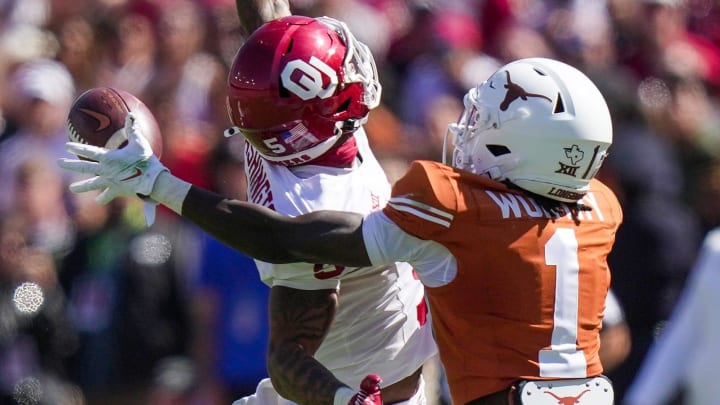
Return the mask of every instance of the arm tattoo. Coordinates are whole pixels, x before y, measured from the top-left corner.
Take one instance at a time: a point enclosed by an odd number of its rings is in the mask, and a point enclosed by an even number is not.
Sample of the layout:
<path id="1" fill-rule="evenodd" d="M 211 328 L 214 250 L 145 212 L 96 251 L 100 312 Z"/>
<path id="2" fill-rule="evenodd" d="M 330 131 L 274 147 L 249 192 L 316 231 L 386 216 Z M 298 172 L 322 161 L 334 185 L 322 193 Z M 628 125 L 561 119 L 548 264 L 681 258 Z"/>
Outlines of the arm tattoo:
<path id="1" fill-rule="evenodd" d="M 268 356 L 268 368 L 274 387 L 283 397 L 301 404 L 332 405 L 335 391 L 344 384 L 337 380 L 331 372 L 312 357 L 325 337 L 334 317 L 338 299 L 336 290 L 298 290 L 285 287 L 273 287 L 270 296 L 270 342 Z"/>

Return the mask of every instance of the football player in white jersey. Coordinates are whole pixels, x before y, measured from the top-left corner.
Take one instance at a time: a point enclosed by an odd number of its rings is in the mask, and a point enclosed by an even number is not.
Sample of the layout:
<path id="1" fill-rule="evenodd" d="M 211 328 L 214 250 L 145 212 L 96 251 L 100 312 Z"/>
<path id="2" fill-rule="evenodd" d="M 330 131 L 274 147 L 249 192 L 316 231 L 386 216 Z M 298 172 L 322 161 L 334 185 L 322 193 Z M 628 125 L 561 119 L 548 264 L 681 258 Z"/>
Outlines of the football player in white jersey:
<path id="1" fill-rule="evenodd" d="M 235 127 L 230 133 L 245 135 L 250 144 L 246 149 L 246 168 L 249 200 L 289 215 L 298 215 L 318 209 L 340 209 L 363 213 L 380 207 L 390 197 L 388 181 L 370 149 L 362 125 L 369 110 L 378 105 L 381 91 L 372 56 L 365 45 L 358 42 L 342 23 L 334 20 L 291 17 L 288 2 L 281 0 L 236 1 L 241 24 L 254 33 L 235 57 L 229 81 L 228 108 Z M 326 403 L 347 404 L 355 392 L 346 387 L 361 387 L 366 398 L 352 398 L 360 403 L 379 403 L 381 394 L 373 391 L 376 380 L 364 376 L 373 373 L 382 376 L 384 403 L 422 404 L 425 400 L 421 379 L 421 364 L 437 352 L 430 329 L 426 324 L 423 287 L 402 264 L 392 267 L 348 269 L 307 263 L 276 265 L 257 261 L 261 277 L 271 287 L 271 341 L 268 365 L 272 379 L 262 380 L 255 395 L 237 400 L 236 404 L 290 404 L 277 393 L 301 403 Z M 277 20 L 256 30 L 261 21 Z"/>
<path id="2" fill-rule="evenodd" d="M 388 180 L 371 151 L 362 125 L 369 111 L 378 105 L 381 91 L 372 57 L 367 47 L 356 40 L 344 24 L 334 19 L 289 16 L 265 24 L 254 32 L 236 55 L 229 77 L 228 108 L 234 126 L 226 135 L 246 137 L 246 171 L 248 178 L 248 200 L 287 215 L 295 216 L 321 209 L 330 209 L 366 213 L 384 206 L 391 192 Z M 357 388 L 367 374 L 378 374 L 383 380 L 382 396 L 386 403 L 421 404 L 424 400 L 420 376 L 422 364 L 437 352 L 427 324 L 423 287 L 406 263 L 380 267 L 348 268 L 320 263 L 271 264 L 257 261 L 261 277 L 272 288 L 270 301 L 271 331 L 268 366 L 274 390 L 267 390 L 268 381 L 263 382 L 254 396 L 238 400 L 236 404 L 279 403 L 275 390 L 286 398 L 300 403 L 317 404 L 332 403 L 336 392 L 342 384 Z M 338 395 L 338 403 L 347 404 L 354 391 L 344 391 L 346 396 Z"/>
<path id="3" fill-rule="evenodd" d="M 246 140 L 246 171 L 248 179 L 248 200 L 286 215 L 297 216 L 317 210 L 341 210 L 364 214 L 383 207 L 391 195 L 389 182 L 370 148 L 362 126 L 370 110 L 379 105 L 381 90 L 374 61 L 368 47 L 357 41 L 344 23 L 328 17 L 287 16 L 264 23 L 248 37 L 236 56 L 229 73 L 227 107 L 233 126 L 225 136 L 243 136 Z M 425 404 L 421 366 L 437 353 L 425 306 L 423 286 L 406 263 L 353 268 L 315 263 L 273 264 L 258 262 L 261 279 L 270 286 L 270 337 L 267 361 L 270 378 L 260 382 L 255 394 L 235 401 L 235 405 L 326 404 Z M 227 233 L 243 232 L 228 223 Z"/>

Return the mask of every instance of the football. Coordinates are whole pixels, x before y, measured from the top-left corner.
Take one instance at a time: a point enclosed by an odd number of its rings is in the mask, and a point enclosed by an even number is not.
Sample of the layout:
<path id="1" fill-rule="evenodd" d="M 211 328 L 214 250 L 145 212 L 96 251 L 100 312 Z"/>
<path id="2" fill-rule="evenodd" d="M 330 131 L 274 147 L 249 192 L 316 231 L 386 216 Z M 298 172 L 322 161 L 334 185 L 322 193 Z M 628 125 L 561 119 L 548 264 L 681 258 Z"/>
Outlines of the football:
<path id="1" fill-rule="evenodd" d="M 142 134 L 148 139 L 155 155 L 160 157 L 162 153 L 162 137 L 158 124 L 149 108 L 135 96 L 124 90 L 108 87 L 97 87 L 88 90 L 79 95 L 74 101 L 68 114 L 67 127 L 68 136 L 71 141 L 113 149 L 120 148 L 127 144 L 127 139 L 124 129 L 126 115 L 130 112 L 134 112 Z"/>

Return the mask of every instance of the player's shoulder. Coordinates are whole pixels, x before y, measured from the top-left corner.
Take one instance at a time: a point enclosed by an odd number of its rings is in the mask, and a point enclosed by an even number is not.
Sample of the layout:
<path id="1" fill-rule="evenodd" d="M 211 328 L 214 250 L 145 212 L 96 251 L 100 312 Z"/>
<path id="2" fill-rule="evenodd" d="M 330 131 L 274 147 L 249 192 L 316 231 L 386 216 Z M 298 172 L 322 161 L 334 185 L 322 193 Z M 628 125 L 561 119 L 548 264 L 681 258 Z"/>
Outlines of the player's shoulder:
<path id="1" fill-rule="evenodd" d="M 426 202 L 437 204 L 450 208 L 456 205 L 459 196 L 466 187 L 478 190 L 487 189 L 507 190 L 507 187 L 484 176 L 480 176 L 476 174 L 449 166 L 435 161 L 418 160 L 411 163 L 405 175 L 396 182 L 393 188 L 393 197 L 404 195 L 412 195 L 414 199 L 422 199 Z"/>
<path id="2" fill-rule="evenodd" d="M 437 162 L 424 160 L 418 160 L 411 162 L 406 172 L 396 183 L 396 187 L 406 187 L 411 188 L 416 187 L 419 185 L 426 185 L 435 183 L 446 182 L 446 179 L 451 176 L 452 168 L 446 165 Z"/>
<path id="3" fill-rule="evenodd" d="M 407 171 L 393 186 L 391 201 L 398 203 L 407 203 L 412 202 L 450 211 L 454 211 L 456 204 L 455 185 L 457 180 L 455 173 L 451 167 L 436 162 L 420 160 L 411 163 Z"/>
<path id="4" fill-rule="evenodd" d="M 453 222 L 459 217 L 478 210 L 481 205 L 477 202 L 482 198 L 483 190 L 491 189 L 508 190 L 505 186 L 483 176 L 479 176 L 470 172 L 451 167 L 437 162 L 420 160 L 412 162 L 404 176 L 397 180 L 393 187 L 391 198 L 384 212 L 396 222 L 425 229 L 438 227 L 436 231 L 450 228 Z"/>
<path id="5" fill-rule="evenodd" d="M 426 240 L 438 232 L 448 229 L 452 223 L 457 209 L 454 174 L 451 167 L 430 161 L 413 161 L 404 175 L 396 181 L 392 188 L 391 197 L 383 211 L 392 221 L 406 232 Z"/>
<path id="6" fill-rule="evenodd" d="M 590 185 L 588 195 L 593 199 L 595 204 L 599 206 L 601 210 L 611 213 L 613 217 L 618 223 L 622 222 L 623 216 L 622 208 L 617 196 L 612 189 L 600 180 L 596 178 L 590 181 Z"/>

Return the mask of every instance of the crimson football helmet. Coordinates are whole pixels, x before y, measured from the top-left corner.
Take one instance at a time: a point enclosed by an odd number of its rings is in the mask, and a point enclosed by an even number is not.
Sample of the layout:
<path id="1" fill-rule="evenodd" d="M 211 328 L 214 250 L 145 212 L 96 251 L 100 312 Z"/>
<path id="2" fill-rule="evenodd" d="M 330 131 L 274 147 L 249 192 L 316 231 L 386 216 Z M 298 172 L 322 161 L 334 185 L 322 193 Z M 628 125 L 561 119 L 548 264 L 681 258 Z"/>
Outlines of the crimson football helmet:
<path id="1" fill-rule="evenodd" d="M 309 162 L 329 150 L 339 139 L 343 133 L 352 132 L 365 122 L 369 111 L 380 103 L 381 89 L 374 60 L 368 47 L 355 39 L 345 24 L 329 17 L 312 18 L 301 16 L 289 16 L 266 23 L 255 31 L 237 53 L 230 71 L 228 85 L 227 108 L 233 127 L 226 131 L 226 137 L 239 133 L 267 160 L 284 165 L 295 165 Z"/>
<path id="2" fill-rule="evenodd" d="M 490 177 L 498 181 L 508 181 L 523 189 L 545 197 L 565 202 L 576 202 L 586 194 L 590 181 L 599 170 L 612 142 L 612 122 L 605 99 L 591 80 L 576 68 L 555 60 L 544 58 L 529 58 L 515 61 L 503 66 L 486 81 L 468 91 L 464 99 L 465 108 L 458 122 L 449 126 L 446 141 L 452 136 L 454 147 L 452 166 Z M 443 161 L 446 156 L 444 146 Z"/>

